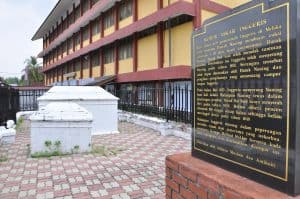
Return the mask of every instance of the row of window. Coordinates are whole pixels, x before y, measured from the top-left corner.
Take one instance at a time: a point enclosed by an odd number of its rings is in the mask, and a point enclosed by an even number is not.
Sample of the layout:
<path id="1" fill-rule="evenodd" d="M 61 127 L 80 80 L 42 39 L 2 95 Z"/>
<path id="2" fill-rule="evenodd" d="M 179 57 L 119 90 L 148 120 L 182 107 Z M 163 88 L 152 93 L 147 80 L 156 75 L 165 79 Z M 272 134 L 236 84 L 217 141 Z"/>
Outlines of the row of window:
<path id="1" fill-rule="evenodd" d="M 51 43 L 56 38 L 66 29 L 85 13 L 85 12 L 89 10 L 90 4 L 91 2 L 91 6 L 97 3 L 100 0 L 83 0 L 82 9 L 82 14 L 81 11 L 81 7 L 80 9 L 81 4 L 74 9 L 68 17 L 61 21 L 61 22 L 44 41 L 44 49 L 48 47 Z M 132 0 L 128 0 L 121 3 L 118 10 L 119 14 L 119 19 L 120 21 L 130 16 L 132 16 L 132 12 L 133 8 Z M 115 24 L 114 13 L 112 9 L 108 11 L 107 11 L 105 15 L 104 16 L 104 29 L 106 29 L 114 25 Z M 96 24 L 93 27 L 93 33 L 97 33 L 96 34 L 100 32 L 100 28 L 98 23 L 94 23 Z"/>
<path id="2" fill-rule="evenodd" d="M 89 27 L 87 26 L 83 29 L 82 36 L 82 40 L 84 41 L 81 41 L 81 37 L 80 33 L 75 33 L 74 38 L 74 42 L 72 37 L 68 39 L 58 47 L 50 52 L 47 56 L 44 57 L 45 61 L 45 65 L 47 65 L 53 63 L 61 57 L 64 53 L 65 52 L 69 51 L 73 52 L 73 48 L 74 46 L 77 51 L 76 47 L 81 45 L 81 42 L 89 40 L 90 36 Z M 119 7 L 119 14 L 120 12 L 119 19 L 121 20 L 128 17 L 132 15 L 132 0 L 128 0 L 121 3 Z M 115 22 L 114 17 L 115 16 L 112 9 L 111 10 L 104 14 L 104 22 L 103 20 L 104 27 L 102 28 L 106 29 L 114 25 Z M 99 34 L 100 34 L 101 30 L 100 22 L 99 19 L 97 19 L 92 22 L 91 21 L 91 26 L 92 36 Z M 74 44 L 72 43 L 75 42 Z"/>
<path id="3" fill-rule="evenodd" d="M 132 57 L 132 42 L 128 42 L 121 44 L 118 50 L 119 57 L 118 55 L 118 60 L 122 60 L 127 59 Z M 109 48 L 104 50 L 103 59 L 104 64 L 108 64 L 114 62 L 115 59 L 114 48 Z M 100 57 L 98 51 L 97 52 L 91 53 L 90 56 L 91 66 L 94 67 L 99 66 L 100 64 Z M 71 64 L 65 64 L 64 71 L 65 74 L 71 72 L 69 71 L 73 71 L 73 65 Z M 89 67 L 89 63 L 87 58 L 85 56 L 82 60 L 82 64 L 83 68 L 87 68 Z M 75 70 L 77 70 L 81 67 L 80 62 L 81 61 L 77 60 L 74 65 Z M 60 72 L 55 71 L 57 72 L 52 73 L 57 75 L 62 73 Z M 62 69 L 58 70 L 61 71 L 61 70 Z"/>
<path id="4" fill-rule="evenodd" d="M 122 44 L 121 44 L 118 49 L 118 60 L 123 60 L 127 59 L 132 58 L 132 53 L 133 49 L 132 46 L 132 42 L 127 42 Z M 104 49 L 103 59 L 103 63 L 106 64 L 113 63 L 115 60 L 115 53 L 114 48 L 111 47 L 111 48 Z M 93 67 L 95 66 L 99 66 L 100 64 L 100 58 L 99 53 L 91 53 L 91 57 L 90 60 Z"/>
<path id="5" fill-rule="evenodd" d="M 123 60 L 127 59 L 132 58 L 132 54 L 133 49 L 132 46 L 132 42 L 128 42 L 119 46 L 118 51 L 118 60 Z M 104 61 L 103 59 L 105 65 L 106 64 L 113 63 L 115 59 L 115 53 L 114 48 L 108 48 L 104 50 L 104 55 L 103 53 Z"/>
<path id="6" fill-rule="evenodd" d="M 100 0 L 82 0 L 82 4 L 79 4 L 64 20 L 63 17 L 60 23 L 57 22 L 57 27 L 54 29 L 52 31 L 49 35 L 44 41 L 43 45 L 44 49 L 48 47 L 52 41 L 53 41 L 65 30 L 79 18 L 94 5 Z M 82 5 L 82 9 L 81 7 Z"/>
<path id="7" fill-rule="evenodd" d="M 66 54 L 68 49 L 69 52 L 73 52 L 73 39 L 74 39 L 74 46 L 77 47 L 81 45 L 81 37 L 79 33 L 78 33 L 72 38 L 70 38 L 61 45 L 58 49 L 54 51 L 44 58 L 45 62 L 45 66 L 52 63 L 56 60 L 60 58 L 62 54 Z M 121 60 L 126 59 L 132 57 L 132 41 L 131 43 L 132 38 L 129 37 L 129 39 L 121 41 L 120 45 L 119 46 L 119 60 Z M 167 29 L 171 24 L 171 27 L 173 27 L 184 23 L 190 21 L 192 21 L 192 16 L 184 15 L 182 15 L 165 22 L 164 25 L 164 29 Z M 141 38 L 150 35 L 154 34 L 157 30 L 156 31 L 156 26 L 147 29 L 137 34 L 137 38 Z M 105 63 L 109 63 L 113 62 L 114 58 L 114 51 L 112 50 L 108 50 L 111 48 L 107 48 L 107 54 L 105 59 Z M 100 34 L 100 30 L 99 21 L 96 21 L 92 23 L 92 35 Z M 83 41 L 89 39 L 89 28 L 86 27 L 83 31 Z M 122 44 L 127 44 L 125 45 Z"/>

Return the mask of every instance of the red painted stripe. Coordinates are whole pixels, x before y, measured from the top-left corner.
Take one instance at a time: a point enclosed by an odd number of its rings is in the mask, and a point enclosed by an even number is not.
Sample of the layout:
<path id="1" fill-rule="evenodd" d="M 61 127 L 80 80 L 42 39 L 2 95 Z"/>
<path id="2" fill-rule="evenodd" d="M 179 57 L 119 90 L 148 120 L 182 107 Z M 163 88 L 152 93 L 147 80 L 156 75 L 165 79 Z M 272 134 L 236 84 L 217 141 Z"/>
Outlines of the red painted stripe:
<path id="1" fill-rule="evenodd" d="M 138 4 L 137 0 L 133 0 L 133 20 L 134 22 L 138 20 L 138 8 L 137 4 Z"/>
<path id="2" fill-rule="evenodd" d="M 92 54 L 90 54 L 89 57 L 89 77 L 91 78 L 93 73 L 92 60 Z"/>
<path id="3" fill-rule="evenodd" d="M 118 45 L 119 44 L 115 43 L 114 49 L 115 53 L 114 51 L 114 56 L 115 70 L 115 74 L 118 74 L 119 72 L 119 56 Z"/>
<path id="4" fill-rule="evenodd" d="M 164 42 L 163 27 L 163 23 L 159 23 L 158 25 L 157 32 L 158 50 L 158 66 L 159 68 L 163 68 L 164 58 Z"/>
<path id="5" fill-rule="evenodd" d="M 195 7 L 195 11 L 196 15 L 194 18 L 193 24 L 194 22 L 194 28 L 197 29 L 201 27 L 202 16 L 201 15 L 201 1 L 199 0 L 194 0 Z"/>
<path id="6" fill-rule="evenodd" d="M 132 48 L 133 52 L 133 72 L 136 72 L 137 71 L 138 63 L 138 58 L 137 51 L 138 49 L 137 36 L 138 35 L 134 34 L 133 39 L 133 50 Z"/>
<path id="7" fill-rule="evenodd" d="M 179 14 L 186 14 L 194 16 L 195 14 L 194 4 L 182 1 L 173 4 L 166 8 L 160 10 L 151 15 L 150 15 L 119 30 L 103 38 L 98 41 L 91 44 L 75 52 L 56 62 L 57 63 L 50 64 L 48 68 L 44 69 L 43 73 L 44 72 L 54 68 L 57 66 L 76 58 L 89 52 L 111 43 L 122 38 L 129 36 L 136 32 L 144 30 L 153 25 L 163 21 L 170 17 L 175 16 Z"/>
<path id="8" fill-rule="evenodd" d="M 162 68 L 151 70 L 135 72 L 131 73 L 121 74 L 117 75 L 117 83 L 133 82 L 150 81 L 168 80 L 170 79 L 174 80 L 175 79 L 191 79 L 192 69 L 190 66 L 174 66 L 172 67 Z"/>

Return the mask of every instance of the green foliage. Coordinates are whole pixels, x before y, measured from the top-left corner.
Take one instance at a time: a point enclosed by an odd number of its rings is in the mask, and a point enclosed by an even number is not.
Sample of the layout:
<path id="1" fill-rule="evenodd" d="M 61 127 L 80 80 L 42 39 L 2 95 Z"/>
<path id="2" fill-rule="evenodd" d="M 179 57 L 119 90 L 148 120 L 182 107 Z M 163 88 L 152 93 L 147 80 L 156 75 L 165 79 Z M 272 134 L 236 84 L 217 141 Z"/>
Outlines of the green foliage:
<path id="1" fill-rule="evenodd" d="M 5 78 L 4 81 L 6 84 L 14 84 L 19 85 L 19 78 L 17 77 L 7 77 L 9 78 Z"/>
<path id="2" fill-rule="evenodd" d="M 109 148 L 105 146 L 98 146 L 94 145 L 93 144 L 91 153 L 94 154 L 102 155 L 107 157 L 108 156 L 112 155 L 116 155 L 122 151 L 123 151 L 123 149 L 111 148 Z"/>
<path id="3" fill-rule="evenodd" d="M 8 159 L 6 156 L 0 155 L 0 162 L 6 162 Z"/>
<path id="4" fill-rule="evenodd" d="M 57 142 L 56 140 L 54 144 L 56 149 L 59 149 L 61 145 L 61 141 L 58 140 Z"/>
<path id="5" fill-rule="evenodd" d="M 44 143 L 47 148 L 51 151 L 52 142 L 50 140 L 46 140 L 48 141 L 44 141 L 46 142 Z"/>
<path id="6" fill-rule="evenodd" d="M 54 156 L 62 156 L 67 155 L 69 154 L 62 153 L 60 149 L 61 145 L 61 141 L 58 140 L 54 142 L 54 144 L 50 140 L 46 140 L 44 144 L 47 149 L 47 150 L 41 152 L 37 152 L 31 155 L 32 158 L 48 158 Z M 54 145 L 54 147 L 52 146 Z"/>
<path id="7" fill-rule="evenodd" d="M 16 125 L 16 129 L 18 132 L 21 128 L 24 122 L 24 118 L 23 117 L 19 117 L 19 118 Z"/>
<path id="8" fill-rule="evenodd" d="M 79 145 L 75 145 L 72 150 L 73 155 L 74 154 L 78 154 L 79 153 L 79 149 L 80 149 Z"/>
<path id="9" fill-rule="evenodd" d="M 41 152 L 37 152 L 31 155 L 32 158 L 50 158 L 53 156 L 64 156 L 74 154 L 78 154 L 80 151 L 80 147 L 79 145 L 75 145 L 71 150 L 71 153 L 62 153 L 60 149 L 61 145 L 61 141 L 56 141 L 55 140 L 54 145 L 51 141 L 47 140 L 46 142 L 45 140 L 45 146 L 49 149 Z M 96 154 L 104 156 L 107 156 L 116 155 L 122 151 L 124 150 L 119 148 L 111 148 L 104 146 L 100 146 L 92 145 L 92 149 L 90 153 L 92 154 Z M 30 149 L 30 145 L 28 145 L 29 151 Z"/>
<path id="10" fill-rule="evenodd" d="M 43 83 L 44 79 L 44 75 L 39 71 L 40 65 L 38 62 L 36 57 L 32 56 L 30 58 L 26 59 L 24 63 L 26 64 L 25 69 L 27 71 L 28 75 L 28 84 L 31 85 L 33 83 Z"/>
<path id="11" fill-rule="evenodd" d="M 60 156 L 69 155 L 67 154 L 63 154 L 59 151 L 54 151 L 50 152 L 48 151 L 45 151 L 41 152 L 37 152 L 31 155 L 32 158 L 48 158 L 54 156 Z"/>

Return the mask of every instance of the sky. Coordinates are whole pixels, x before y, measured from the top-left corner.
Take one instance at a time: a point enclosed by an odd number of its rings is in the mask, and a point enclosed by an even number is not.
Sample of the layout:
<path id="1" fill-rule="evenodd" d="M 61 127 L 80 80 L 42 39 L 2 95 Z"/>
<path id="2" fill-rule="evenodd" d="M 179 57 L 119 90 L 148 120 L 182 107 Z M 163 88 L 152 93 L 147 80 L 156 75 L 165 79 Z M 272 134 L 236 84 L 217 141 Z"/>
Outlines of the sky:
<path id="1" fill-rule="evenodd" d="M 42 39 L 33 42 L 31 39 L 44 20 L 46 18 L 57 2 L 59 0 L 0 0 L 0 72 L 0 76 L 5 77 L 20 77 L 21 73 L 24 68 L 24 61 L 31 56 L 37 56 L 42 50 Z M 38 60 L 41 62 L 43 60 Z"/>

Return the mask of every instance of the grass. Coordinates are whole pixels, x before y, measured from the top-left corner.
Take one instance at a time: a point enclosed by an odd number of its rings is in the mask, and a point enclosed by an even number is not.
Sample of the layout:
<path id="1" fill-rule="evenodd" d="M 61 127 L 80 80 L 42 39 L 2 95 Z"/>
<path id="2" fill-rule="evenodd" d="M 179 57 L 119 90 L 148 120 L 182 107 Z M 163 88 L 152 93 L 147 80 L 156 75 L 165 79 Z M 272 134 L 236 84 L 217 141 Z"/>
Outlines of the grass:
<path id="1" fill-rule="evenodd" d="M 0 164 L 1 162 L 5 162 L 9 159 L 5 156 L 1 155 L 0 158 Z"/>
<path id="2" fill-rule="evenodd" d="M 28 155 L 32 158 L 46 158 L 51 159 L 51 157 L 61 157 L 75 154 L 79 154 L 79 146 L 77 145 L 72 149 L 70 153 L 63 153 L 59 150 L 49 151 L 36 152 L 36 153 L 30 155 L 30 146 L 29 144 L 27 145 L 28 149 Z M 116 155 L 125 150 L 124 149 L 112 148 L 110 148 L 105 146 L 101 146 L 93 145 L 92 148 L 91 152 L 81 154 L 91 154 L 103 156 L 107 157 Z"/>
<path id="3" fill-rule="evenodd" d="M 60 140 L 54 142 L 54 149 L 50 140 L 46 140 L 44 143 L 44 144 L 47 149 L 47 150 L 39 152 L 34 152 L 36 153 L 29 155 L 33 158 L 50 158 L 56 156 L 62 156 L 69 155 L 69 153 L 62 153 L 60 149 L 61 145 L 61 141 L 58 141 Z M 28 149 L 28 154 L 30 154 L 30 146 L 29 144 L 27 145 Z"/>
<path id="4" fill-rule="evenodd" d="M 24 118 L 22 117 L 20 117 L 17 122 L 16 126 L 16 130 L 19 131 L 21 128 L 24 122 Z"/>
<path id="5" fill-rule="evenodd" d="M 31 157 L 34 158 L 48 158 L 58 156 L 62 156 L 71 155 L 67 153 L 62 153 L 59 151 L 50 151 L 52 152 L 47 151 L 43 151 L 41 152 L 37 152 L 33 154 L 31 154 Z"/>
<path id="6" fill-rule="evenodd" d="M 92 148 L 91 154 L 95 154 L 102 155 L 108 157 L 106 156 L 116 155 L 121 152 L 125 150 L 121 149 L 115 148 L 109 148 L 105 146 L 99 146 L 93 145 Z"/>

